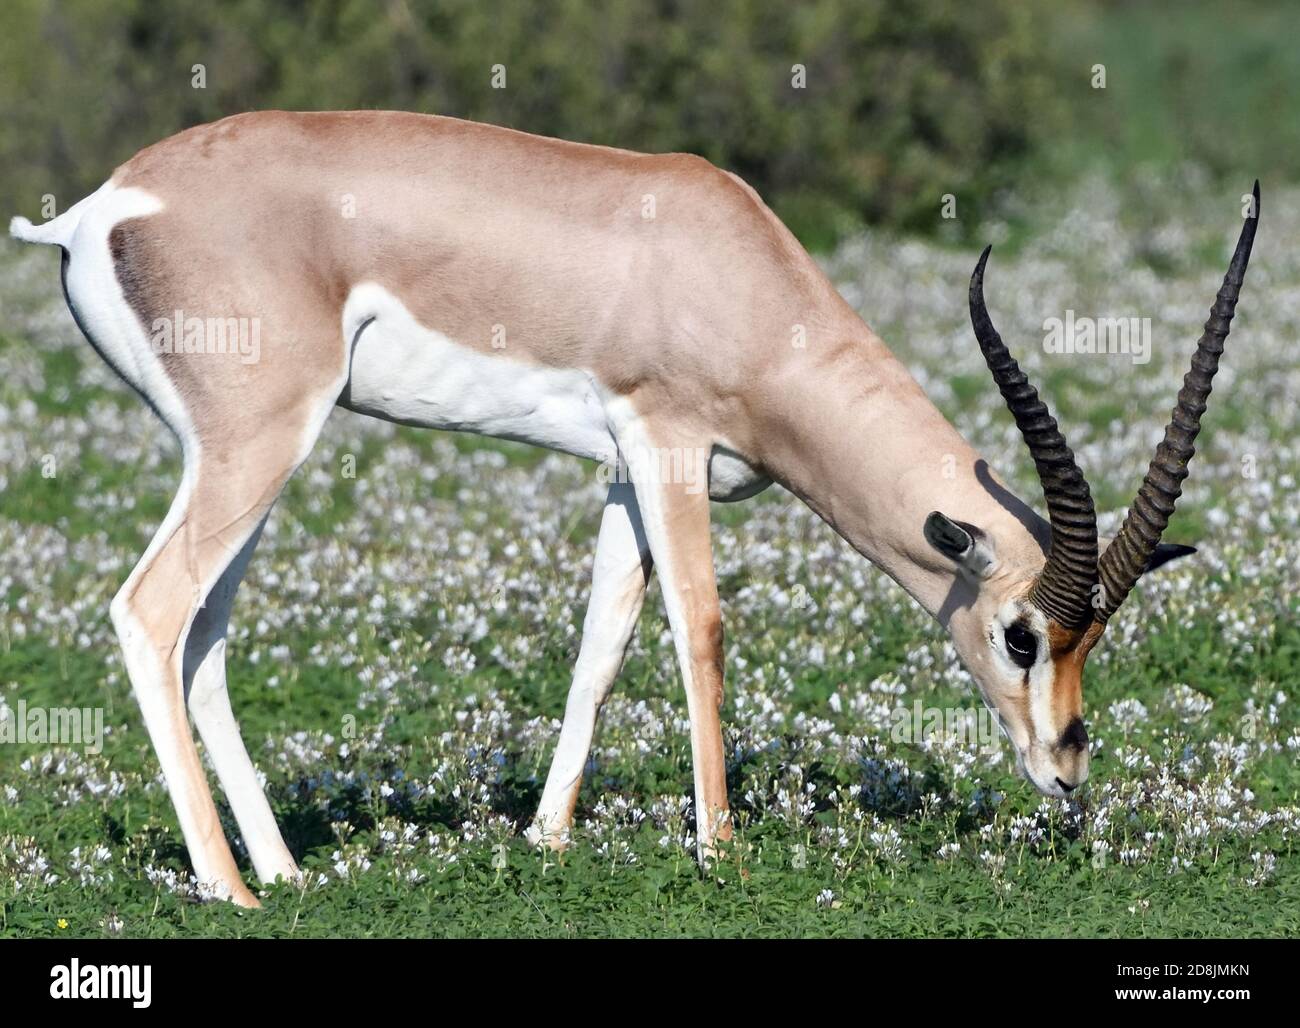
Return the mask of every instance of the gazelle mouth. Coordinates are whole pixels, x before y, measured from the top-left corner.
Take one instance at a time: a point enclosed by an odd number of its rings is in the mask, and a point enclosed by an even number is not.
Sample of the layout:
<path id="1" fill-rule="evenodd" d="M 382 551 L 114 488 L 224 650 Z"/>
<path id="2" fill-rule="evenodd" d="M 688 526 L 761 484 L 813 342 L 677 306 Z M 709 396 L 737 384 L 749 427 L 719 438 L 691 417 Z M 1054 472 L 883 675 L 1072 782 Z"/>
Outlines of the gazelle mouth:
<path id="1" fill-rule="evenodd" d="M 1067 784 L 1059 775 L 1054 775 L 1049 785 L 1041 782 L 1029 772 L 1025 770 L 1024 777 L 1041 795 L 1057 799 L 1065 799 L 1076 793 L 1081 783 L 1075 784 Z"/>

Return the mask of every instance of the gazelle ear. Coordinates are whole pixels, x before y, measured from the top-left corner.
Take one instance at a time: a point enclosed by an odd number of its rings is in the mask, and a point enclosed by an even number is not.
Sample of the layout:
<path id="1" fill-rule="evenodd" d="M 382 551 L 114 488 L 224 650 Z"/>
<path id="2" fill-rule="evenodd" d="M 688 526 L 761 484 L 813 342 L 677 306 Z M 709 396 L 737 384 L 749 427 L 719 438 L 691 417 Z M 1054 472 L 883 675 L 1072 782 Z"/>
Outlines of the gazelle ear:
<path id="1" fill-rule="evenodd" d="M 1196 547 L 1181 544 L 1159 543 L 1148 561 L 1144 573 L 1149 572 L 1168 562 L 1197 552 Z"/>
<path id="2" fill-rule="evenodd" d="M 1143 575 L 1158 568 L 1167 562 L 1181 558 L 1197 552 L 1196 547 L 1188 545 L 1167 543 L 1160 542 L 1155 549 L 1144 568 Z M 1113 537 L 1101 539 L 1101 548 L 1103 553 L 1113 541 Z"/>
<path id="3" fill-rule="evenodd" d="M 929 514 L 924 524 L 924 536 L 931 546 L 958 565 L 960 569 L 978 578 L 986 577 L 996 564 L 996 557 L 991 541 L 984 532 L 975 526 L 953 520 L 938 511 Z"/>

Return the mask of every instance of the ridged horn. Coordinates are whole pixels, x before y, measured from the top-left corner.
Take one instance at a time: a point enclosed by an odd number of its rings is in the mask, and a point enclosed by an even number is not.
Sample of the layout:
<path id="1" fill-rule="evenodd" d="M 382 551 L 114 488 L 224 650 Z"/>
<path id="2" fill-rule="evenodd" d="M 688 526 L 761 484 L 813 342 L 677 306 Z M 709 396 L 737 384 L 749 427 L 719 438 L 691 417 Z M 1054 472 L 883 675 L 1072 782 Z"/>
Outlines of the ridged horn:
<path id="1" fill-rule="evenodd" d="M 1089 487 L 1052 415 L 1005 346 L 992 323 L 983 298 L 983 275 L 991 247 L 984 249 L 970 281 L 969 302 L 972 325 L 988 367 L 1033 457 L 1049 513 L 1051 540 L 1046 565 L 1031 590 L 1029 601 L 1045 614 L 1071 629 L 1084 626 L 1092 619 L 1092 587 L 1097 582 L 1098 550 L 1096 515 Z"/>
<path id="2" fill-rule="evenodd" d="M 1260 207 L 1259 181 L 1255 181 L 1253 215 L 1246 218 L 1230 264 L 1195 351 L 1167 427 L 1142 484 L 1120 530 L 1099 561 L 1099 578 L 1102 589 L 1096 620 L 1104 623 L 1122 603 L 1147 567 L 1173 512 L 1194 453 L 1194 444 L 1229 331 L 1255 237 Z"/>

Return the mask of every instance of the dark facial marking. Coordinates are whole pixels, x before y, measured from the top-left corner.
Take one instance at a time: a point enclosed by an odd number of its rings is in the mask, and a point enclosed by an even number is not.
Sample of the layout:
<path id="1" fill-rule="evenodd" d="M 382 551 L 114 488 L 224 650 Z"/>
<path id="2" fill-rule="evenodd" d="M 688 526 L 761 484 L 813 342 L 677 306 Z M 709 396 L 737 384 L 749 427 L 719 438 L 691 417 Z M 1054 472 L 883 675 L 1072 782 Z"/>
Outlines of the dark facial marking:
<path id="1" fill-rule="evenodd" d="M 1062 734 L 1058 742 L 1058 749 L 1073 749 L 1077 751 L 1082 751 L 1088 746 L 1088 736 L 1083 720 L 1075 716 L 1070 722 Z"/>

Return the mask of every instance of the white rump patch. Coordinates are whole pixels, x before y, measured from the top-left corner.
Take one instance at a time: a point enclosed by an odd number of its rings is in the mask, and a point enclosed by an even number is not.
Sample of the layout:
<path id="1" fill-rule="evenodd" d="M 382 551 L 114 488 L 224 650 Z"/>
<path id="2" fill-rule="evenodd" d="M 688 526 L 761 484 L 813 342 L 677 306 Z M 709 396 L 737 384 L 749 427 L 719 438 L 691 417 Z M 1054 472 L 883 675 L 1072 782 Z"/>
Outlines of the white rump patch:
<path id="1" fill-rule="evenodd" d="M 139 188 L 118 188 L 108 183 L 63 215 L 65 219 L 77 214 L 75 229 L 66 245 L 70 258 L 65 286 L 77 319 L 103 357 L 130 383 L 149 399 L 184 444 L 189 433 L 189 419 L 138 317 L 123 295 L 109 247 L 109 237 L 113 228 L 124 220 L 152 215 L 164 209 L 161 199 Z"/>

